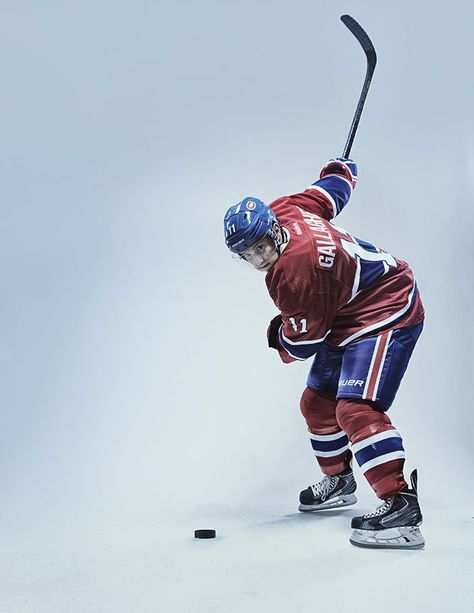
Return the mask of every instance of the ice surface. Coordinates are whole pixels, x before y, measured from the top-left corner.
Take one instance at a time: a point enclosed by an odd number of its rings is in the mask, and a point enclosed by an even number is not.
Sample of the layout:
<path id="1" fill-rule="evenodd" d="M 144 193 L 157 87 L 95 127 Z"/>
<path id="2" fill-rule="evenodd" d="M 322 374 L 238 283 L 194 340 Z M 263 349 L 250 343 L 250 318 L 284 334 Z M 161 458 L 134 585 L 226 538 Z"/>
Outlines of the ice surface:
<path id="1" fill-rule="evenodd" d="M 207 613 L 211 612 L 244 613 L 280 612 L 328 609 L 355 613 L 376 610 L 392 613 L 401 611 L 467 613 L 472 611 L 474 552 L 472 500 L 459 499 L 449 508 L 445 501 L 432 499 L 424 503 L 425 521 L 422 528 L 427 544 L 422 551 L 375 551 L 356 548 L 348 544 L 350 517 L 370 509 L 367 505 L 318 514 L 298 514 L 294 505 L 250 506 L 238 508 L 227 506 L 195 507 L 191 504 L 179 513 L 155 512 L 121 514 L 115 509 L 76 516 L 65 514 L 33 519 L 3 516 L 0 525 L 0 570 L 1 574 L 0 609 L 3 613 Z M 192 537 L 194 528 L 217 529 L 217 539 L 197 540 Z"/>

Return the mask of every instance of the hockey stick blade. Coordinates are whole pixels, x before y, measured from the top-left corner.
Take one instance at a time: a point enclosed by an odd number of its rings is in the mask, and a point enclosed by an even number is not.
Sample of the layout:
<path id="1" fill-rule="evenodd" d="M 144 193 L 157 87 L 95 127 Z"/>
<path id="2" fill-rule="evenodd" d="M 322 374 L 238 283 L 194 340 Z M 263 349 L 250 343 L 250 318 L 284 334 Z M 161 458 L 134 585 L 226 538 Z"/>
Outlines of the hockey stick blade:
<path id="1" fill-rule="evenodd" d="M 349 157 L 352 146 L 358 126 L 367 95 L 375 68 L 377 60 L 375 49 L 369 37 L 357 21 L 349 15 L 342 15 L 341 20 L 356 38 L 364 51 L 367 61 L 367 69 L 365 79 L 345 146 L 342 155 L 345 159 Z"/>
<path id="2" fill-rule="evenodd" d="M 349 15 L 342 15 L 340 19 L 353 34 L 357 39 L 362 47 L 367 57 L 368 64 L 372 73 L 374 72 L 377 58 L 375 49 L 369 37 L 357 21 Z"/>

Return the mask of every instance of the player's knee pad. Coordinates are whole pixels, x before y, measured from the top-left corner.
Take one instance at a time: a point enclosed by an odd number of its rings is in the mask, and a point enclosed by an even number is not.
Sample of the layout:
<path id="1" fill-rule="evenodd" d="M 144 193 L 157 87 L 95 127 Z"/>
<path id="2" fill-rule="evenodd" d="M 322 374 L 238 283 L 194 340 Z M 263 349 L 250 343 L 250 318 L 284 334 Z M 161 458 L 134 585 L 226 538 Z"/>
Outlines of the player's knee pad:
<path id="1" fill-rule="evenodd" d="M 309 387 L 306 387 L 302 395 L 300 402 L 300 410 L 306 421 L 309 430 L 315 434 L 319 433 L 323 434 L 339 430 L 336 418 L 336 410 L 337 402 L 336 398 L 331 395 Z"/>
<path id="2" fill-rule="evenodd" d="M 336 413 L 337 423 L 348 436 L 352 444 L 393 427 L 390 419 L 387 414 L 377 410 L 376 406 L 373 402 L 359 399 L 342 399 L 337 402 Z"/>

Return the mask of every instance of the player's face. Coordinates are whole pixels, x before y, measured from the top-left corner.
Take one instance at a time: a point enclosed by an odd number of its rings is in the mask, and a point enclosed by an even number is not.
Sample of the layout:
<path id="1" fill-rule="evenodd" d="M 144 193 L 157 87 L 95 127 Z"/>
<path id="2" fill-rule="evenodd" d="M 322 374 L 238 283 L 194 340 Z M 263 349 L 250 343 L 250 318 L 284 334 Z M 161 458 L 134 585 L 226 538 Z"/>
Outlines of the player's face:
<path id="1" fill-rule="evenodd" d="M 245 251 L 239 254 L 245 261 L 252 265 L 255 269 L 263 272 L 267 272 L 271 269 L 278 259 L 279 253 L 276 242 L 269 236 L 266 237 Z"/>

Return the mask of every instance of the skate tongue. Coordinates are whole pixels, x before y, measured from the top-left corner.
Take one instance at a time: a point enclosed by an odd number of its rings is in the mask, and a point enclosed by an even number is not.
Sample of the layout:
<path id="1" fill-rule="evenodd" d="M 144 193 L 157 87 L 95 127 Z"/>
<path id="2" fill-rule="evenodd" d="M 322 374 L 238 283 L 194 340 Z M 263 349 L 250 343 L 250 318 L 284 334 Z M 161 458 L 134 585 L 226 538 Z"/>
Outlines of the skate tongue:
<path id="1" fill-rule="evenodd" d="M 322 497 L 323 501 L 327 497 L 335 479 L 331 476 L 325 476 L 322 481 L 314 485 L 310 486 L 313 491 L 313 495 L 316 497 Z"/>
<path id="2" fill-rule="evenodd" d="M 417 490 L 418 480 L 417 469 L 414 469 L 410 475 L 410 480 L 412 488 L 416 494 L 418 493 Z"/>
<path id="3" fill-rule="evenodd" d="M 374 512 L 366 514 L 363 517 L 367 519 L 377 517 L 383 514 L 390 509 L 393 503 L 394 497 L 390 497 L 390 498 L 384 501 Z"/>

